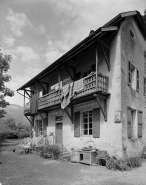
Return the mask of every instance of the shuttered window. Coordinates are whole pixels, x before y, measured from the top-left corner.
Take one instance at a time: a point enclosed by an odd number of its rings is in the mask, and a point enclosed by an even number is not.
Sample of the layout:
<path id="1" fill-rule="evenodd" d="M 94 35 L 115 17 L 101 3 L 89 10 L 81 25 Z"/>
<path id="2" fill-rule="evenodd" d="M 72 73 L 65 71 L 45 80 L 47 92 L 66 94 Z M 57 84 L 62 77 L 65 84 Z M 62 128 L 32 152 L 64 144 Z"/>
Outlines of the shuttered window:
<path id="1" fill-rule="evenodd" d="M 132 134 L 132 122 L 131 113 L 131 109 L 128 108 L 127 111 L 127 134 L 128 138 L 131 138 Z"/>
<path id="2" fill-rule="evenodd" d="M 139 71 L 137 69 L 137 79 L 136 86 L 136 90 L 139 91 Z"/>
<path id="3" fill-rule="evenodd" d="M 80 112 L 75 112 L 74 115 L 74 137 L 80 137 Z"/>
<path id="4" fill-rule="evenodd" d="M 142 137 L 142 119 L 143 113 L 139 111 L 138 112 L 138 136 L 139 138 Z"/>
<path id="5" fill-rule="evenodd" d="M 133 65 L 131 62 L 128 62 L 128 85 L 130 85 L 133 89 L 136 89 L 136 86 L 135 86 L 136 82 L 135 82 L 135 77 L 134 77 L 136 74 L 135 73 L 136 73 L 135 67 Z M 139 74 L 138 74 L 138 77 L 139 77 Z M 139 72 L 138 72 L 139 73 Z"/>
<path id="6" fill-rule="evenodd" d="M 93 112 L 91 111 L 85 111 L 87 112 L 83 112 L 83 120 L 82 131 L 83 135 L 92 135 L 92 131 L 93 125 L 92 126 L 93 118 Z"/>
<path id="7" fill-rule="evenodd" d="M 100 109 L 98 108 L 94 109 L 93 110 L 93 137 L 96 138 L 100 138 Z"/>
<path id="8" fill-rule="evenodd" d="M 144 76 L 144 97 L 146 94 L 146 78 Z"/>

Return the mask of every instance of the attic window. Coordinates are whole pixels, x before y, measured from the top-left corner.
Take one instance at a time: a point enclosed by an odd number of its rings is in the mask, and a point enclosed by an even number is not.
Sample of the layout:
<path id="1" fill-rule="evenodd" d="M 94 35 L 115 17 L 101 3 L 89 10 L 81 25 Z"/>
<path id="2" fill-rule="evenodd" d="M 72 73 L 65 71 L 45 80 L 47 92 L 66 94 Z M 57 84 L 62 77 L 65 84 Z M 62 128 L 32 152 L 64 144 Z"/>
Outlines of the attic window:
<path id="1" fill-rule="evenodd" d="M 131 38 L 134 38 L 134 34 L 130 28 L 130 34 Z"/>

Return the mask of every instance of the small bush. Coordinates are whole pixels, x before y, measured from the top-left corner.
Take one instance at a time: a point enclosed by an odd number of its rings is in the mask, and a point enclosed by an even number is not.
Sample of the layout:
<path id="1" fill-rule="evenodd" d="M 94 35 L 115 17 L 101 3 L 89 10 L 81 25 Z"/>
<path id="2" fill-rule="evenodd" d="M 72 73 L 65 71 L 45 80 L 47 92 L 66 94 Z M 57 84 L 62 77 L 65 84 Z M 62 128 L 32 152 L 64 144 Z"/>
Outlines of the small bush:
<path id="1" fill-rule="evenodd" d="M 109 169 L 114 170 L 127 171 L 131 169 L 136 167 L 140 167 L 142 163 L 142 159 L 139 157 L 131 157 L 126 160 L 121 160 L 123 159 L 117 160 L 116 157 L 112 156 L 112 157 L 107 159 L 106 162 L 106 167 Z"/>
<path id="2" fill-rule="evenodd" d="M 60 150 L 58 146 L 56 145 L 44 145 L 46 146 L 39 147 L 39 155 L 44 158 L 50 158 L 51 157 L 55 159 L 58 159 L 60 155 Z"/>

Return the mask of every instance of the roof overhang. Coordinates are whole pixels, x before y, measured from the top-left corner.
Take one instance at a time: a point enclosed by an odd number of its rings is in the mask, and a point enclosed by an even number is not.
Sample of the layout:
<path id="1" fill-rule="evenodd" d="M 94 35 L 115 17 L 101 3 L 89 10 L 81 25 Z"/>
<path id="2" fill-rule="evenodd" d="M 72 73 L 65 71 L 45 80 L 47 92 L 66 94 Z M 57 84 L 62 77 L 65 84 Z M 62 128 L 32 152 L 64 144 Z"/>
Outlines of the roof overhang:
<path id="1" fill-rule="evenodd" d="M 18 89 L 17 90 L 17 91 L 22 90 L 24 90 L 32 85 L 37 81 L 38 81 L 51 72 L 56 69 L 61 65 L 67 61 L 72 58 L 76 55 L 83 50 L 84 50 L 91 45 L 99 38 L 105 34 L 111 31 L 118 31 L 118 26 L 121 21 L 125 20 L 126 17 L 134 16 L 137 20 L 141 29 L 143 29 L 143 33 L 145 33 L 145 30 L 140 13 L 137 11 L 129 11 L 131 12 L 126 12 L 119 14 L 103 26 L 98 29 L 91 34 L 74 47 L 66 53 L 45 69 L 33 78 Z"/>

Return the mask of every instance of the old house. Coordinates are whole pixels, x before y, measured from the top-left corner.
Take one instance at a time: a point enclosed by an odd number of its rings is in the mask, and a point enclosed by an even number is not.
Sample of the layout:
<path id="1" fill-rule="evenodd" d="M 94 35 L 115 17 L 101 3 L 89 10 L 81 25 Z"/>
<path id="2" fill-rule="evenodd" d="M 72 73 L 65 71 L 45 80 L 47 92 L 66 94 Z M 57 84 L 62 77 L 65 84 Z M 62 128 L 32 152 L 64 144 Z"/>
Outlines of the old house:
<path id="1" fill-rule="evenodd" d="M 25 116 L 30 117 L 35 129 L 34 142 L 37 142 L 45 135 L 49 135 L 53 133 L 55 138 L 54 143 L 61 144 L 69 151 L 74 147 L 82 147 L 91 141 L 97 148 L 105 150 L 111 155 L 116 154 L 122 157 L 123 153 L 123 147 L 127 147 L 127 154 L 130 155 L 136 150 L 141 151 L 146 142 L 146 54 L 146 33 L 140 13 L 136 11 L 131 11 L 119 14 L 103 26 L 95 31 L 91 31 L 88 37 L 82 41 L 53 63 L 17 90 L 24 90 L 24 100 L 29 99 L 24 105 L 24 112 Z"/>

